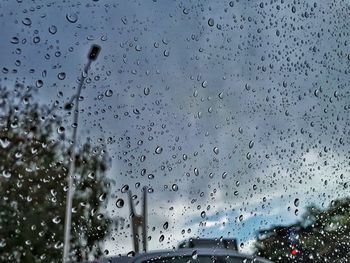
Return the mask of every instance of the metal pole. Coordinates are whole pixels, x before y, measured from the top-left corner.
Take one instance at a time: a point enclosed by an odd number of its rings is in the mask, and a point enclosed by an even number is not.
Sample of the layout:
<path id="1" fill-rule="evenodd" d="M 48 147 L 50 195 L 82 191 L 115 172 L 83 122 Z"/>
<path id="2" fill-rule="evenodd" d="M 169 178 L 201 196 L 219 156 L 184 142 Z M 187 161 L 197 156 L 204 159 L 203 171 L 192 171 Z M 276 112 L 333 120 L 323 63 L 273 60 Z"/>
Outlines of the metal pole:
<path id="1" fill-rule="evenodd" d="M 63 263 L 68 262 L 69 258 L 70 242 L 71 222 L 72 202 L 74 190 L 73 187 L 73 178 L 75 170 L 75 153 L 77 132 L 79 115 L 79 99 L 84 81 L 87 76 L 88 71 L 92 61 L 96 59 L 98 54 L 100 50 L 100 46 L 93 45 L 90 50 L 88 58 L 89 58 L 88 62 L 84 69 L 84 72 L 82 73 L 77 92 L 74 96 L 71 101 L 75 100 L 75 107 L 73 115 L 73 127 L 72 142 L 70 156 L 70 162 L 68 174 L 68 187 L 66 205 L 65 221 L 64 230 L 64 240 L 63 259 Z"/>
<path id="2" fill-rule="evenodd" d="M 132 195 L 131 190 L 128 191 L 129 197 L 130 209 L 130 213 L 132 224 L 132 231 L 133 245 L 135 253 L 140 253 L 140 239 L 142 242 L 142 251 L 145 252 L 147 251 L 147 187 L 143 187 L 143 206 L 140 215 L 136 214 L 134 203 L 132 199 Z M 141 232 L 140 230 L 141 227 Z"/>

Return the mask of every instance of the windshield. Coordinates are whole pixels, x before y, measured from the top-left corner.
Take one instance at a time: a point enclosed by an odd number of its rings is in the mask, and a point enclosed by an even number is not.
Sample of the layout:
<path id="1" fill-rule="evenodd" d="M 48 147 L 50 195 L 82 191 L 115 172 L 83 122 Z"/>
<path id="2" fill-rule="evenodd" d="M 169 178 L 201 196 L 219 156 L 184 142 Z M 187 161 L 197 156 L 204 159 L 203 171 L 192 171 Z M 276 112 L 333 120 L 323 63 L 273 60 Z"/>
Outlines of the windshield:
<path id="1" fill-rule="evenodd" d="M 26 1 L 0 1 L 1 40 L 0 45 L 0 262 L 82 262 L 122 256 L 129 257 L 153 251 L 177 251 L 182 242 L 192 243 L 188 247 L 219 247 L 280 262 L 308 262 L 326 259 L 330 262 L 341 262 L 350 259 L 348 245 L 350 241 L 349 156 L 349 100 L 350 96 L 349 81 L 350 51 L 349 46 L 349 1 L 267 0 L 188 1 L 146 0 Z"/>
<path id="2" fill-rule="evenodd" d="M 175 257 L 163 258 L 148 260 L 141 263 L 152 263 L 150 262 L 159 263 L 167 262 L 176 263 L 193 263 L 197 262 L 204 263 L 246 263 L 253 262 L 260 263 L 260 261 L 243 259 L 241 258 L 224 257 L 214 256 L 208 256 L 194 257 L 190 256 L 188 257 L 185 256 L 181 257 Z"/>

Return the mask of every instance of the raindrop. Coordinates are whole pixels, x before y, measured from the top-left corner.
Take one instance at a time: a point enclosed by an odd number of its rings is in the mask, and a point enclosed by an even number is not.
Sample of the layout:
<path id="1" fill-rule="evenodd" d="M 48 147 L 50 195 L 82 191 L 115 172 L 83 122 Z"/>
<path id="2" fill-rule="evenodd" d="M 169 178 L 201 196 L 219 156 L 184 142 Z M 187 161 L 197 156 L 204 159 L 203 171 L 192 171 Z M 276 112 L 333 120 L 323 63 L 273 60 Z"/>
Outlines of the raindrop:
<path id="1" fill-rule="evenodd" d="M 240 215 L 239 217 L 239 221 L 243 221 L 243 215 Z"/>
<path id="2" fill-rule="evenodd" d="M 141 51 L 142 49 L 143 48 L 139 45 L 136 45 L 135 48 L 136 51 Z"/>
<path id="3" fill-rule="evenodd" d="M 199 170 L 196 168 L 194 168 L 194 172 L 195 176 L 198 176 L 199 174 Z"/>
<path id="4" fill-rule="evenodd" d="M 129 190 L 129 186 L 128 185 L 124 185 L 121 190 L 122 193 L 124 193 L 128 191 Z"/>
<path id="5" fill-rule="evenodd" d="M 210 27 L 214 26 L 214 19 L 213 18 L 209 18 L 208 23 L 208 24 Z"/>
<path id="6" fill-rule="evenodd" d="M 294 204 L 297 208 L 299 206 L 300 202 L 301 201 L 297 198 L 294 200 Z"/>
<path id="7" fill-rule="evenodd" d="M 32 23 L 30 18 L 24 18 L 22 21 L 23 24 L 27 26 L 30 26 L 31 24 Z"/>
<path id="8" fill-rule="evenodd" d="M 159 239 L 159 242 L 163 242 L 164 240 L 164 235 L 161 235 Z"/>
<path id="9" fill-rule="evenodd" d="M 163 149 L 162 147 L 158 146 L 157 146 L 155 150 L 155 153 L 158 154 L 162 153 Z"/>
<path id="10" fill-rule="evenodd" d="M 54 34 L 57 32 L 57 27 L 55 25 L 51 25 L 48 29 L 49 33 Z"/>
<path id="11" fill-rule="evenodd" d="M 61 241 L 57 241 L 54 246 L 55 249 L 59 249 L 63 247 L 63 243 Z"/>
<path id="12" fill-rule="evenodd" d="M 107 195 L 105 194 L 107 193 L 104 193 L 100 195 L 99 198 L 100 203 L 101 202 L 105 200 Z"/>
<path id="13" fill-rule="evenodd" d="M 19 42 L 19 41 L 18 37 L 12 37 L 11 42 L 13 44 L 18 44 Z"/>
<path id="14" fill-rule="evenodd" d="M 195 249 L 192 253 L 192 259 L 196 260 L 198 257 L 197 249 L 196 251 Z"/>
<path id="15" fill-rule="evenodd" d="M 251 158 L 251 153 L 249 152 L 246 154 L 246 157 L 249 161 Z"/>
<path id="16" fill-rule="evenodd" d="M 171 53 L 167 50 L 163 50 L 165 51 L 163 53 L 165 57 L 168 57 L 170 54 Z"/>
<path id="17" fill-rule="evenodd" d="M 53 218 L 52 221 L 53 223 L 58 224 L 62 221 L 61 220 L 59 216 L 57 216 Z"/>
<path id="18" fill-rule="evenodd" d="M 207 86 L 207 81 L 203 81 L 201 85 L 202 85 L 203 88 L 206 88 Z"/>
<path id="19" fill-rule="evenodd" d="M 201 212 L 201 217 L 204 218 L 206 217 L 206 212 L 204 211 Z"/>
<path id="20" fill-rule="evenodd" d="M 7 179 L 11 177 L 11 173 L 4 170 L 2 173 L 3 177 L 7 178 Z"/>
<path id="21" fill-rule="evenodd" d="M 219 153 L 219 151 L 218 147 L 214 147 L 213 150 L 214 153 L 217 154 Z"/>
<path id="22" fill-rule="evenodd" d="M 177 184 L 173 184 L 172 187 L 173 192 L 174 191 L 178 191 L 178 185 Z"/>
<path id="23" fill-rule="evenodd" d="M 146 96 L 150 94 L 150 89 L 147 87 L 145 87 L 144 90 L 144 95 L 146 95 Z"/>
<path id="24" fill-rule="evenodd" d="M 0 142 L 1 146 L 3 149 L 7 148 L 10 144 L 10 142 L 7 138 L 1 139 L 0 137 Z"/>
<path id="25" fill-rule="evenodd" d="M 124 200 L 120 198 L 118 200 L 117 198 L 116 205 L 118 208 L 122 208 L 124 205 Z"/>
<path id="26" fill-rule="evenodd" d="M 57 79 L 64 80 L 66 76 L 66 73 L 64 72 L 59 72 L 61 73 L 58 73 L 57 77 L 59 78 Z"/>
<path id="27" fill-rule="evenodd" d="M 76 23 L 78 19 L 78 17 L 76 13 L 71 13 L 66 15 L 66 19 L 71 23 Z"/>
<path id="28" fill-rule="evenodd" d="M 35 44 L 40 42 L 40 37 L 37 36 L 33 38 L 33 43 L 35 43 Z"/>
<path id="29" fill-rule="evenodd" d="M 165 222 L 163 225 L 163 229 L 166 230 L 167 230 L 169 225 L 168 222 Z"/>
<path id="30" fill-rule="evenodd" d="M 254 144 L 254 141 L 253 140 L 249 142 L 249 147 L 250 149 L 253 148 Z"/>
<path id="31" fill-rule="evenodd" d="M 60 126 L 57 130 L 58 134 L 60 134 L 64 133 L 65 129 L 64 127 Z"/>
<path id="32" fill-rule="evenodd" d="M 36 82 L 36 86 L 37 88 L 41 88 L 43 85 L 43 81 L 41 80 L 37 80 Z"/>
<path id="33" fill-rule="evenodd" d="M 105 96 L 107 97 L 111 97 L 113 95 L 113 91 L 110 89 L 109 89 L 105 91 Z"/>

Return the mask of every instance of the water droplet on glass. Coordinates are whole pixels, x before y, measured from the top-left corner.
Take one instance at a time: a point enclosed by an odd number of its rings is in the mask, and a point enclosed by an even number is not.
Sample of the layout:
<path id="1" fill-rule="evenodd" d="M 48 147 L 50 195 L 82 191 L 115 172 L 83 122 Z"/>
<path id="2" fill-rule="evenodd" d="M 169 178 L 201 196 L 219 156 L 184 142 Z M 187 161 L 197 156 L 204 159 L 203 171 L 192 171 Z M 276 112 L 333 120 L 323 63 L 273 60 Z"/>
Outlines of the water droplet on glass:
<path id="1" fill-rule="evenodd" d="M 61 222 L 61 218 L 58 216 L 57 216 L 53 218 L 52 221 L 53 223 L 58 224 Z"/>
<path id="2" fill-rule="evenodd" d="M 9 172 L 4 170 L 2 173 L 3 177 L 7 178 L 7 179 L 11 177 L 12 174 Z"/>
<path id="3" fill-rule="evenodd" d="M 7 148 L 10 144 L 10 140 L 6 139 L 8 138 L 1 139 L 3 138 L 0 138 L 0 142 L 1 146 L 3 149 Z"/>
<path id="4" fill-rule="evenodd" d="M 173 192 L 174 191 L 178 191 L 178 185 L 177 184 L 173 184 L 172 187 Z"/>
<path id="5" fill-rule="evenodd" d="M 196 260 L 198 257 L 197 249 L 196 251 L 195 249 L 192 253 L 192 259 Z"/>
<path id="6" fill-rule="evenodd" d="M 78 15 L 75 13 L 71 13 L 66 15 L 66 19 L 71 23 L 76 23 L 78 19 Z"/>
<path id="7" fill-rule="evenodd" d="M 58 134 L 60 134 L 64 133 L 65 129 L 64 127 L 60 126 L 57 130 Z"/>
<path id="8" fill-rule="evenodd" d="M 157 146 L 155 150 L 155 153 L 158 154 L 162 153 L 163 149 L 162 147 L 158 146 Z"/>
<path id="9" fill-rule="evenodd" d="M 194 168 L 194 172 L 195 176 L 198 176 L 199 174 L 199 170 L 196 168 Z"/>
<path id="10" fill-rule="evenodd" d="M 144 90 L 144 95 L 146 95 L 146 96 L 150 94 L 150 89 L 147 87 L 145 87 Z"/>
<path id="11" fill-rule="evenodd" d="M 208 23 L 208 24 L 210 27 L 214 26 L 214 19 L 213 18 L 209 18 Z"/>
<path id="12" fill-rule="evenodd" d="M 204 211 L 201 212 L 201 217 L 204 218 L 206 217 L 206 212 Z"/>
<path id="13" fill-rule="evenodd" d="M 136 51 L 141 51 L 142 49 L 143 48 L 139 45 L 136 45 L 135 48 Z"/>
<path id="14" fill-rule="evenodd" d="M 161 235 L 159 239 L 159 242 L 163 242 L 164 240 L 164 235 Z"/>
<path id="15" fill-rule="evenodd" d="M 18 44 L 19 42 L 19 41 L 18 37 L 12 37 L 11 42 L 13 44 Z"/>
<path id="16" fill-rule="evenodd" d="M 254 144 L 254 141 L 250 141 L 249 144 L 249 148 L 253 148 Z"/>
<path id="17" fill-rule="evenodd" d="M 219 153 L 219 151 L 218 147 L 214 147 L 213 150 L 214 153 L 217 154 Z"/>
<path id="18" fill-rule="evenodd" d="M 121 190 L 122 193 L 124 193 L 128 191 L 129 190 L 129 186 L 128 185 L 124 185 Z"/>
<path id="19" fill-rule="evenodd" d="M 54 34 L 57 32 L 57 27 L 55 25 L 51 25 L 48 29 L 49 33 Z"/>
<path id="20" fill-rule="evenodd" d="M 297 198 L 294 200 L 294 204 L 297 208 L 299 206 L 300 202 L 301 201 Z"/>
<path id="21" fill-rule="evenodd" d="M 58 73 L 57 77 L 59 78 L 57 79 L 64 80 L 66 76 L 66 73 L 64 72 L 59 72 L 61 73 Z"/>
<path id="22" fill-rule="evenodd" d="M 113 95 L 113 91 L 110 89 L 105 91 L 105 96 L 107 97 L 111 97 Z"/>
<path id="23" fill-rule="evenodd" d="M 249 161 L 251 158 L 251 153 L 249 152 L 246 154 L 246 157 Z"/>
<path id="24" fill-rule="evenodd" d="M 27 26 L 30 26 L 32 23 L 30 18 L 24 18 L 22 21 L 23 24 Z"/>
<path id="25" fill-rule="evenodd" d="M 116 205 L 118 208 L 122 208 L 124 205 L 124 200 L 120 198 L 118 200 L 117 198 Z"/>
<path id="26" fill-rule="evenodd" d="M 43 85 L 43 81 L 41 80 L 37 80 L 36 82 L 36 86 L 37 88 L 41 88 Z"/>
<path id="27" fill-rule="evenodd" d="M 225 179 L 227 176 L 227 172 L 223 172 L 222 177 L 222 179 Z"/>
<path id="28" fill-rule="evenodd" d="M 99 201 L 101 201 L 101 202 L 105 200 L 107 195 L 105 194 L 107 193 L 104 193 L 99 196 Z"/>
<path id="29" fill-rule="evenodd" d="M 163 229 L 166 230 L 168 229 L 168 224 L 169 226 L 168 222 L 165 222 L 163 225 Z"/>
<path id="30" fill-rule="evenodd" d="M 40 37 L 36 36 L 33 38 L 33 43 L 35 43 L 35 44 L 40 42 Z"/>

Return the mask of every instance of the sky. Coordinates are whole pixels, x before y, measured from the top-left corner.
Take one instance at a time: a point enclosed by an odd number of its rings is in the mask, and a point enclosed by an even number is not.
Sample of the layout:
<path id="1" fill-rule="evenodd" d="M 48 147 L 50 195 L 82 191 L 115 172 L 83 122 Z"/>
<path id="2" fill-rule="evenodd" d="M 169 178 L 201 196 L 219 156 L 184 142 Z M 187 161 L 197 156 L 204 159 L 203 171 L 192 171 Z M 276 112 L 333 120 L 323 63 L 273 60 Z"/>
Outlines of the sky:
<path id="1" fill-rule="evenodd" d="M 106 211 L 118 221 L 119 217 L 126 218 L 125 227 L 128 223 L 129 208 L 126 194 L 120 190 L 127 184 L 139 201 L 143 185 L 149 188 L 148 198 L 149 249 L 170 249 L 188 237 L 237 238 L 243 251 L 252 252 L 252 243 L 258 231 L 278 224 L 287 225 L 299 220 L 306 206 L 313 204 L 325 207 L 334 199 L 348 196 L 344 185 L 349 179 L 349 66 L 350 60 L 348 19 L 350 3 L 346 1 L 237 1 L 181 1 L 159 0 L 135 1 L 21 1 L 0 2 L 0 41 L 1 63 L 0 84 L 11 88 L 16 81 L 37 87 L 38 99 L 41 103 L 64 105 L 74 93 L 91 44 L 99 44 L 102 49 L 98 59 L 92 64 L 82 94 L 80 121 L 78 136 L 81 143 L 89 136 L 95 145 L 107 140 L 107 149 L 112 161 L 107 175 L 113 182 Z M 106 243 L 109 255 L 123 254 L 132 250 L 130 228 L 117 229 L 112 232 Z M 124 207 L 118 208 L 115 203 L 120 198 L 126 201 Z M 64 119 L 68 132 L 72 120 L 67 115 Z M 162 228 L 166 221 L 169 229 Z"/>

